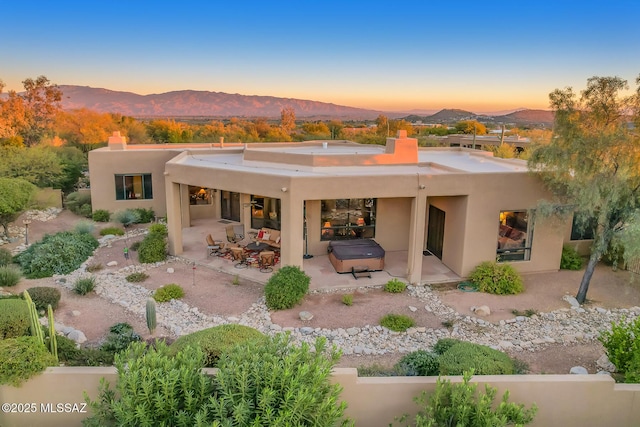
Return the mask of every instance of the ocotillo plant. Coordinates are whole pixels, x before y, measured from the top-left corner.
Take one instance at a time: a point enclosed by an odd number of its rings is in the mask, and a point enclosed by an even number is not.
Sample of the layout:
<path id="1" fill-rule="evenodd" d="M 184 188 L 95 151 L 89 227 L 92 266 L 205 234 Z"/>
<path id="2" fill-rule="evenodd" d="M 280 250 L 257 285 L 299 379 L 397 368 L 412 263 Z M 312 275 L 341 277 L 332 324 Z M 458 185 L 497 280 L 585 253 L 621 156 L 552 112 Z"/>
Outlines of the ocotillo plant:
<path id="1" fill-rule="evenodd" d="M 146 321 L 149 331 L 153 335 L 155 331 L 157 323 L 156 314 L 156 301 L 152 298 L 148 298 L 146 304 Z"/>
<path id="2" fill-rule="evenodd" d="M 28 307 L 30 316 L 30 329 L 31 335 L 37 337 L 44 346 L 44 335 L 42 329 L 40 325 L 38 316 L 35 304 L 31 298 L 27 290 L 24 290 L 24 297 Z"/>
<path id="3" fill-rule="evenodd" d="M 54 322 L 53 310 L 51 304 L 48 304 L 47 311 L 48 309 L 49 340 L 50 338 L 49 345 L 51 354 L 55 357 L 56 361 L 58 361 L 57 340 Z"/>

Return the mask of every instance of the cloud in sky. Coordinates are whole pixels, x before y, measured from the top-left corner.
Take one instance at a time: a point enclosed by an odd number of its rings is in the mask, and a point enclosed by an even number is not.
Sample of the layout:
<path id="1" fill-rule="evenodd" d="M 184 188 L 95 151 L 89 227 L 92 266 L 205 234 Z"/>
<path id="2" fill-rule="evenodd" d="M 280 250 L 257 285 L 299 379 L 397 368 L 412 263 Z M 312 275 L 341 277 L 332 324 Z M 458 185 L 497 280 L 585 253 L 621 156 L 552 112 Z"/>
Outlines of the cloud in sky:
<path id="1" fill-rule="evenodd" d="M 559 87 L 583 88 L 587 78 L 596 75 L 617 75 L 633 82 L 640 71 L 640 27 L 635 23 L 640 11 L 640 2 L 616 0 L 607 2 L 528 2 L 498 1 L 406 2 L 380 5 L 369 2 L 145 2 L 15 2 L 3 6 L 3 36 L 0 42 L 0 77 L 9 89 L 20 90 L 22 79 L 44 75 L 56 84 L 76 84 L 146 94 L 188 89 L 309 99 L 359 107 L 389 110 L 429 108 L 462 108 L 478 111 L 523 107 L 548 108 L 548 93 Z"/>

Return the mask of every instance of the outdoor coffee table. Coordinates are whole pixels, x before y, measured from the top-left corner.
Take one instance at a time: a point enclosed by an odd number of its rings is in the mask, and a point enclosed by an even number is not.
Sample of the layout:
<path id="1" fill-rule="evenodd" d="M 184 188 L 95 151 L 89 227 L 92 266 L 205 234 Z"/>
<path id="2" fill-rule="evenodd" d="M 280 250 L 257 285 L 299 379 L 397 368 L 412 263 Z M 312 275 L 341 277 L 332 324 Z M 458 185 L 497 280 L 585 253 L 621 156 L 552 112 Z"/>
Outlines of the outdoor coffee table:
<path id="1" fill-rule="evenodd" d="M 246 249 L 248 249 L 252 251 L 261 251 L 268 248 L 270 246 L 266 243 L 260 242 L 255 242 L 249 243 L 246 247 Z"/>

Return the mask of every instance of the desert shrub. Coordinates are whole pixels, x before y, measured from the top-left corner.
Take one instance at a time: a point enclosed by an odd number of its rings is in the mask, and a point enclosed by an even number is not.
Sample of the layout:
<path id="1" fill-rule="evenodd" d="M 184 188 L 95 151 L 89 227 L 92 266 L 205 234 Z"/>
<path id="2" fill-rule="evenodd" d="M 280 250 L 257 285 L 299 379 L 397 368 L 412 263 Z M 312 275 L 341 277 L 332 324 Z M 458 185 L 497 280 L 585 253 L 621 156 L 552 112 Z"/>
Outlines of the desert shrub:
<path id="1" fill-rule="evenodd" d="M 339 359 L 340 353 L 334 348 L 328 349 L 324 338 L 317 338 L 314 344 L 303 343 L 299 346 L 293 345 L 288 335 L 279 334 L 259 341 L 249 341 L 234 347 L 231 351 L 224 353 L 218 363 L 218 372 L 214 378 L 215 390 L 214 395 L 206 402 L 206 408 L 211 416 L 211 421 L 220 421 L 222 425 L 307 426 L 325 427 L 349 425 L 349 421 L 344 419 L 345 403 L 339 401 L 341 389 L 340 384 L 332 384 L 330 380 L 331 371 Z"/>
<path id="2" fill-rule="evenodd" d="M 604 345 L 606 354 L 611 363 L 615 365 L 618 372 L 625 373 L 629 371 L 634 357 L 640 358 L 640 341 L 640 316 L 632 321 L 624 318 L 617 322 L 612 322 L 610 331 L 608 330 L 601 333 L 598 340 Z M 638 368 L 637 364 L 634 369 Z"/>
<path id="3" fill-rule="evenodd" d="M 85 233 L 62 232 L 51 235 L 45 235 L 42 240 L 33 244 L 23 252 L 15 257 L 16 262 L 20 265 L 23 271 L 28 278 L 36 278 L 49 277 L 55 274 L 66 275 L 77 269 L 93 252 L 98 246 L 98 242 L 93 236 Z"/>
<path id="4" fill-rule="evenodd" d="M 132 326 L 127 323 L 116 323 L 110 329 L 110 331 L 105 340 L 100 347 L 100 350 L 114 354 L 126 349 L 131 343 L 141 341 L 140 335 L 135 332 Z"/>
<path id="5" fill-rule="evenodd" d="M 89 192 L 72 192 L 67 195 L 65 205 L 67 209 L 78 215 L 90 217 L 91 215 L 91 196 Z"/>
<path id="6" fill-rule="evenodd" d="M 358 377 L 378 377 L 401 376 L 405 376 L 404 372 L 398 370 L 397 366 L 389 367 L 376 363 L 368 365 L 362 365 L 357 367 Z"/>
<path id="7" fill-rule="evenodd" d="M 151 263 L 160 262 L 166 260 L 167 254 L 167 244 L 166 237 L 158 233 L 150 233 L 142 240 L 138 248 L 138 258 L 141 263 Z"/>
<path id="8" fill-rule="evenodd" d="M 57 365 L 55 358 L 41 342 L 36 337 L 28 336 L 22 336 L 15 338 L 11 338 L 0 340 L 0 361 L 0 385 L 8 384 L 14 386 L 19 386 L 26 380 L 41 372 L 47 367 Z"/>
<path id="9" fill-rule="evenodd" d="M 353 294 L 346 294 L 342 296 L 342 302 L 344 305 L 351 306 L 353 305 Z"/>
<path id="10" fill-rule="evenodd" d="M 28 292 L 38 311 L 47 309 L 47 305 L 51 305 L 52 309 L 56 311 L 61 297 L 61 293 L 59 289 L 52 287 L 48 287 L 44 286 L 42 287 L 34 287 L 27 289 Z"/>
<path id="11" fill-rule="evenodd" d="M 5 248 L 0 248 L 0 267 L 3 267 L 12 264 L 13 260 L 13 256 L 10 250 L 9 250 Z"/>
<path id="12" fill-rule="evenodd" d="M 153 298 L 158 302 L 167 302 L 173 299 L 181 299 L 184 295 L 184 290 L 180 285 L 176 284 L 168 284 L 157 289 L 154 293 Z"/>
<path id="13" fill-rule="evenodd" d="M 149 278 L 148 274 L 144 272 L 135 272 L 126 276 L 126 280 L 129 282 L 134 283 L 142 282 Z"/>
<path id="14" fill-rule="evenodd" d="M 398 332 L 402 332 L 411 327 L 414 326 L 415 323 L 413 319 L 405 315 L 391 314 L 386 314 L 380 321 L 380 325 L 385 327 L 390 330 Z"/>
<path id="15" fill-rule="evenodd" d="M 105 267 L 100 263 L 93 263 L 86 266 L 86 271 L 89 272 L 96 272 L 101 270 Z"/>
<path id="16" fill-rule="evenodd" d="M 81 220 L 83 221 L 78 221 L 75 225 L 73 231 L 76 233 L 80 234 L 82 233 L 91 234 L 94 232 L 95 228 L 95 224 L 93 221 L 85 220 Z"/>
<path id="17" fill-rule="evenodd" d="M 3 339 L 19 337 L 28 333 L 30 324 L 30 320 L 28 307 L 25 301 L 21 299 L 0 299 L 0 340 Z"/>
<path id="18" fill-rule="evenodd" d="M 139 214 L 135 211 L 131 209 L 125 209 L 127 210 L 119 211 L 115 212 L 112 217 L 112 220 L 123 225 L 126 228 L 135 223 L 139 223 L 140 221 Z"/>
<path id="19" fill-rule="evenodd" d="M 504 353 L 486 346 L 468 342 L 461 342 L 452 346 L 439 357 L 439 373 L 442 375 L 462 375 L 465 370 L 472 369 L 479 375 L 510 375 L 515 373 L 514 364 L 510 357 Z"/>
<path id="20" fill-rule="evenodd" d="M 137 251 L 138 250 L 141 243 L 141 241 L 135 241 L 137 242 L 133 242 L 130 246 L 129 249 L 133 251 Z"/>
<path id="21" fill-rule="evenodd" d="M 98 399 L 92 402 L 85 393 L 85 399 L 94 414 L 82 422 L 86 426 L 103 426 L 107 425 L 136 426 L 191 426 L 212 424 L 206 417 L 204 407 L 214 391 L 213 380 L 201 372 L 203 355 L 199 349 L 188 347 L 174 357 L 170 356 L 167 346 L 161 342 L 157 342 L 155 347 L 146 348 L 143 343 L 133 344 L 129 350 L 116 355 L 115 362 L 118 378 L 113 390 L 104 379 L 100 382 Z"/>
<path id="22" fill-rule="evenodd" d="M 393 293 L 400 293 L 404 292 L 406 288 L 406 284 L 403 282 L 395 278 L 394 278 L 390 280 L 384 285 L 384 289 L 386 292 Z"/>
<path id="23" fill-rule="evenodd" d="M 256 329 L 246 326 L 235 324 L 225 324 L 195 332 L 190 334 L 179 337 L 176 341 L 171 344 L 170 349 L 171 354 L 174 355 L 183 350 L 188 346 L 195 347 L 201 349 L 204 354 L 204 367 L 215 367 L 222 353 L 229 351 L 235 345 L 249 341 L 264 338 L 264 335 Z"/>
<path id="24" fill-rule="evenodd" d="M 19 267 L 12 265 L 8 265 L 0 267 L 0 287 L 11 287 L 17 285 L 20 281 L 22 277 L 22 273 Z"/>
<path id="25" fill-rule="evenodd" d="M 443 339 L 439 339 L 433 347 L 433 352 L 439 355 L 441 355 L 445 353 L 448 349 L 457 344 L 463 342 L 463 341 L 457 339 L 451 338 L 441 338 Z"/>
<path id="26" fill-rule="evenodd" d="M 505 392 L 499 404 L 493 404 L 498 390 L 485 384 L 485 392 L 477 391 L 477 383 L 469 383 L 473 374 L 473 370 L 463 372 L 463 382 L 453 384 L 447 379 L 438 378 L 435 391 L 431 393 L 424 391 L 413 400 L 420 406 L 420 411 L 409 425 L 418 427 L 437 426 L 481 426 L 502 427 L 512 425 L 524 425 L 532 422 L 537 411 L 535 403 L 530 409 L 525 409 L 524 405 L 509 402 L 509 391 Z M 400 418 L 400 422 L 406 422 L 409 417 L 406 415 Z"/>
<path id="27" fill-rule="evenodd" d="M 278 310 L 291 308 L 297 304 L 303 299 L 309 288 L 310 279 L 298 266 L 284 266 L 270 277 L 265 286 L 265 294 L 266 304 L 269 309 Z"/>
<path id="28" fill-rule="evenodd" d="M 396 371 L 401 373 L 406 376 L 431 376 L 438 375 L 439 371 L 439 363 L 438 359 L 439 355 L 435 353 L 423 350 L 419 350 L 407 354 L 401 358 L 395 367 Z"/>
<path id="29" fill-rule="evenodd" d="M 97 209 L 99 210 L 95 210 L 92 214 L 92 217 L 93 221 L 100 222 L 109 222 L 111 214 L 108 210 L 101 209 Z"/>
<path id="30" fill-rule="evenodd" d="M 79 295 L 85 295 L 90 292 L 92 292 L 95 288 L 96 282 L 95 277 L 91 276 L 91 277 L 78 278 L 74 283 L 73 291 Z"/>
<path id="31" fill-rule="evenodd" d="M 583 259 L 573 247 L 566 245 L 562 247 L 562 252 L 560 265 L 560 269 L 573 270 L 581 270 L 583 263 Z"/>
<path id="32" fill-rule="evenodd" d="M 158 234 L 163 236 L 167 236 L 168 234 L 168 230 L 166 225 L 164 224 L 153 224 L 148 228 L 149 234 Z"/>
<path id="33" fill-rule="evenodd" d="M 118 227 L 106 227 L 100 230 L 100 234 L 101 236 L 110 235 L 114 235 L 119 236 L 124 235 L 124 230 Z"/>
<path id="34" fill-rule="evenodd" d="M 468 279 L 476 286 L 479 291 L 488 293 L 501 295 L 508 294 L 518 294 L 524 290 L 523 282 L 521 277 L 517 271 L 509 264 L 499 264 L 495 262 L 491 262 L 487 261 L 482 263 L 475 268 Z"/>
<path id="35" fill-rule="evenodd" d="M 153 209 L 149 208 L 150 209 L 140 208 L 134 208 L 133 211 L 138 215 L 138 219 L 137 223 L 149 223 L 155 220 L 155 213 Z"/>
<path id="36" fill-rule="evenodd" d="M 95 348 L 87 347 L 78 349 L 78 353 L 64 361 L 65 365 L 70 366 L 112 366 L 114 362 L 114 357 L 115 353 Z M 63 338 L 59 336 L 58 339 Z"/>

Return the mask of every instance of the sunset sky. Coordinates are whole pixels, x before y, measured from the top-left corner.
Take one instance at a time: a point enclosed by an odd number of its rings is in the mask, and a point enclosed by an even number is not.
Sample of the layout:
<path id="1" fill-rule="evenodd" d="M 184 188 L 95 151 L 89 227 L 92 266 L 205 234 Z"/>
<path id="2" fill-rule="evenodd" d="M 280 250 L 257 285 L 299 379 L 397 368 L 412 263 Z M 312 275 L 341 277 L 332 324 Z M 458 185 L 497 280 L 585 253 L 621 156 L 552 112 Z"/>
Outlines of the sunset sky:
<path id="1" fill-rule="evenodd" d="M 479 113 L 521 108 L 548 108 L 548 95 L 553 89 L 571 86 L 580 91 L 590 76 L 621 76 L 633 86 L 640 71 L 640 0 L 586 1 L 420 1 L 375 3 L 367 1 L 279 1 L 234 2 L 92 1 L 59 1 L 4 1 L 0 6 L 0 77 L 10 90 L 22 90 L 22 79 L 44 75 L 55 84 L 73 84 L 146 94 L 188 89 L 306 99 L 387 111 L 421 109 L 461 108 Z"/>

